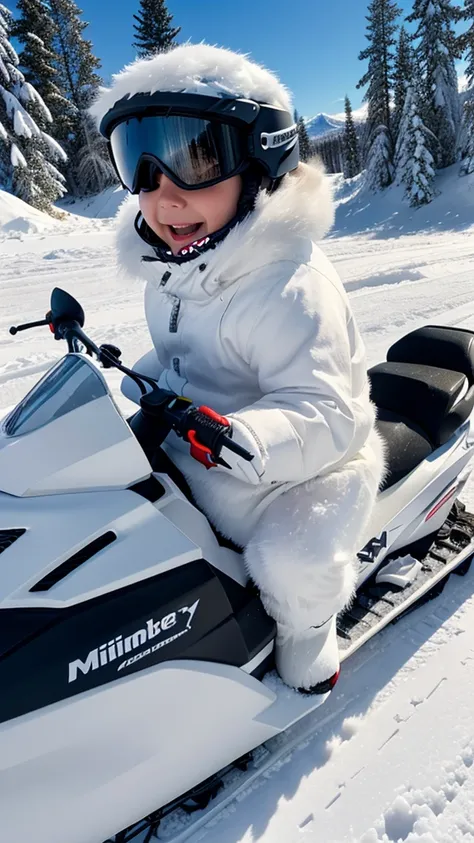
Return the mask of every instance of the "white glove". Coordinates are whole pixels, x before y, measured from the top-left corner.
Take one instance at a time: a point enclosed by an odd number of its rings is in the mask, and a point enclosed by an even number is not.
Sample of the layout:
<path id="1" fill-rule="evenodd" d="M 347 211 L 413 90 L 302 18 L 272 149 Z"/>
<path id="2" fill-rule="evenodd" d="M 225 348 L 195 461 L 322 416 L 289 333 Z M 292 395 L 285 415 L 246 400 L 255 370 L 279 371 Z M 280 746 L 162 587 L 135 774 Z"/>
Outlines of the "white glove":
<path id="1" fill-rule="evenodd" d="M 232 428 L 232 440 L 250 452 L 253 456 L 252 461 L 248 461 L 237 455 L 227 448 L 223 448 L 221 452 L 221 458 L 231 466 L 231 470 L 224 467 L 219 467 L 221 471 L 226 471 L 234 477 L 244 482 L 256 485 L 260 483 L 264 474 L 264 466 L 261 452 L 256 440 L 246 425 L 245 425 L 231 415 L 225 417 L 231 422 Z"/>

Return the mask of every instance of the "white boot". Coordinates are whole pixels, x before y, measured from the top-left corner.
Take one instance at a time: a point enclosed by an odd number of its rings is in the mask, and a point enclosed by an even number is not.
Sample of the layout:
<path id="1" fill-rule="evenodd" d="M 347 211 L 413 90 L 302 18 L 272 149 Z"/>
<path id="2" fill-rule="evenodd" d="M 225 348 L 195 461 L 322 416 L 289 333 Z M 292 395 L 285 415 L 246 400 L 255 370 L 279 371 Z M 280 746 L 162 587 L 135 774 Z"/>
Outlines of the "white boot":
<path id="1" fill-rule="evenodd" d="M 331 691 L 338 680 L 340 665 L 337 640 L 336 621 L 335 614 L 329 620 L 317 627 L 312 627 L 303 631 L 297 631 L 288 626 L 278 623 L 275 654 L 277 670 L 282 680 L 288 685 L 303 692 L 315 694 L 325 694 Z"/>

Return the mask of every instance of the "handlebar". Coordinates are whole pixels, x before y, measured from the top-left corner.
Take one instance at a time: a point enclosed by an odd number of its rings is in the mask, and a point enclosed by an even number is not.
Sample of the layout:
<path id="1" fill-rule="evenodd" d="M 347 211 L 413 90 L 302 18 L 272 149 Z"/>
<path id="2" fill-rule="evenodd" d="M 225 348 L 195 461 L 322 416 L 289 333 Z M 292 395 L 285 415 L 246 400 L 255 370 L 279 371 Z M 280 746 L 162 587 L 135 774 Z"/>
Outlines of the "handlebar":
<path id="1" fill-rule="evenodd" d="M 190 443 L 190 454 L 207 468 L 219 465 L 231 468 L 221 455 L 222 449 L 227 449 L 247 461 L 252 461 L 253 455 L 232 440 L 232 427 L 228 419 L 205 406 L 195 407 L 190 400 L 159 387 L 157 380 L 129 369 L 120 362 L 121 350 L 110 344 L 96 345 L 83 330 L 85 318 L 83 309 L 75 299 L 63 290 L 55 287 L 51 296 L 51 309 L 42 320 L 11 327 L 9 331 L 12 335 L 31 328 L 48 325 L 56 340 L 66 340 L 69 352 L 76 353 L 84 352 L 97 359 L 104 368 L 116 368 L 134 380 L 141 392 L 140 409 L 129 421 L 131 429 L 147 454 L 156 451 L 171 430 Z"/>

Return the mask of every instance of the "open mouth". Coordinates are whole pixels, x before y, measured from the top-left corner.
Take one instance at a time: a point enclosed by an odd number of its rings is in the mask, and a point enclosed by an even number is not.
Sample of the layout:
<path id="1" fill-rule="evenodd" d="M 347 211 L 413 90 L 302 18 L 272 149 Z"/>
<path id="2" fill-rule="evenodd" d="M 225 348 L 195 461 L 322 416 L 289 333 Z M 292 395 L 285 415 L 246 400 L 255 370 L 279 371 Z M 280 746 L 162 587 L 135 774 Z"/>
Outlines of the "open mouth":
<path id="1" fill-rule="evenodd" d="M 203 225 L 203 223 L 194 223 L 196 224 L 178 225 L 167 225 L 174 240 L 178 241 L 182 241 L 187 239 L 191 236 L 197 235 L 199 231 Z"/>

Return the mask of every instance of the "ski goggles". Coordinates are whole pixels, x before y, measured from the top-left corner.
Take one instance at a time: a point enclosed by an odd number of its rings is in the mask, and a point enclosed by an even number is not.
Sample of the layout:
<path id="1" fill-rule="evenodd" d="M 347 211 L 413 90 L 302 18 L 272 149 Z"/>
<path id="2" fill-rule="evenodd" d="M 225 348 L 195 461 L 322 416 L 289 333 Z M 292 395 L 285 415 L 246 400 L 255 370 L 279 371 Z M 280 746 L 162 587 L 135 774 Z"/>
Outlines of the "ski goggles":
<path id="1" fill-rule="evenodd" d="M 224 122 L 207 120 L 196 116 L 174 115 L 170 116 L 149 114 L 141 116 L 131 116 L 116 124 L 109 135 L 110 150 L 117 172 L 124 187 L 133 194 L 157 189 L 159 174 L 164 173 L 180 188 L 189 190 L 203 188 L 213 185 L 244 171 L 249 163 L 247 155 L 247 138 L 242 129 Z"/>

